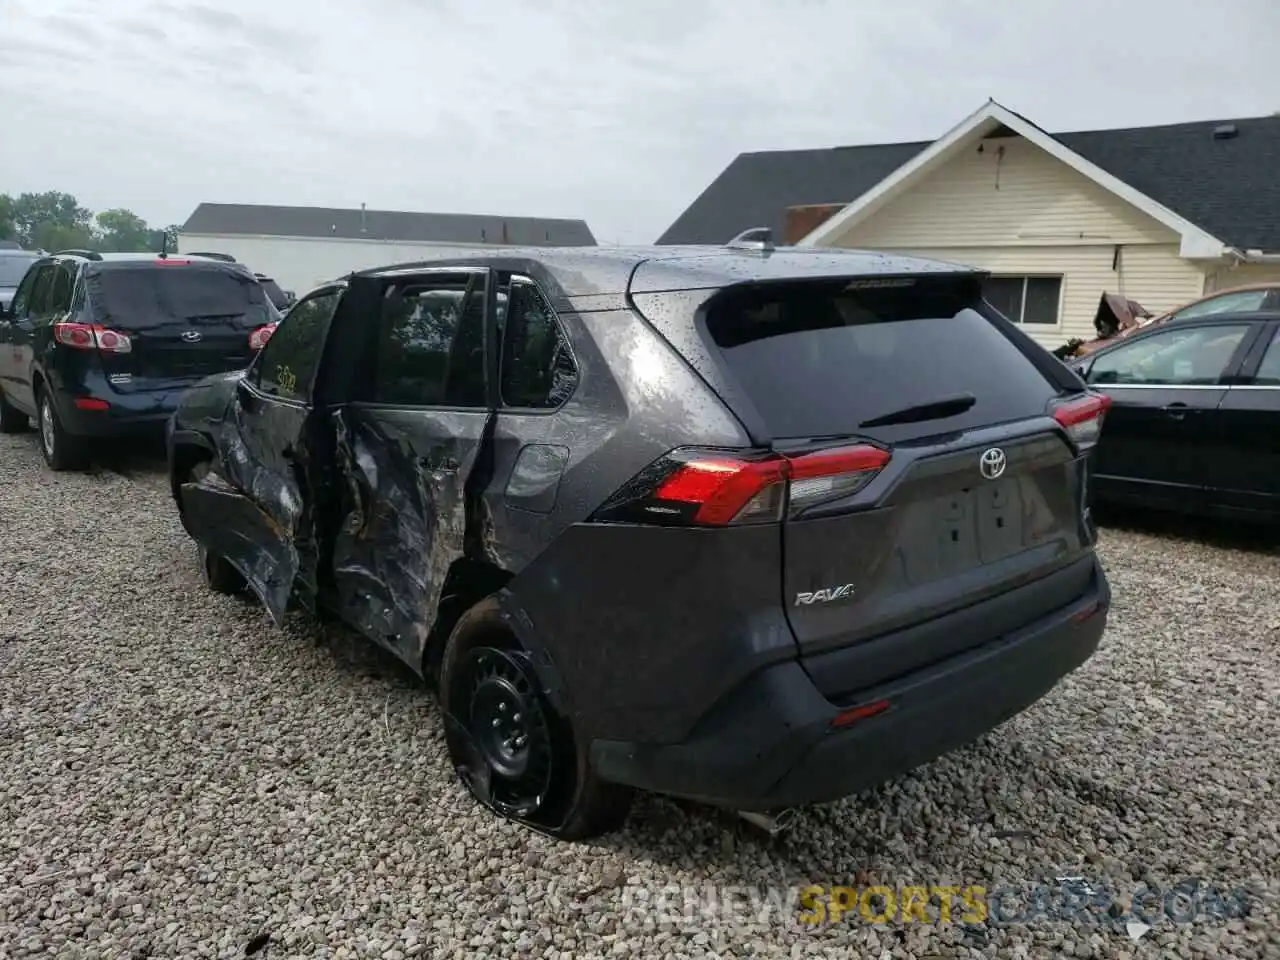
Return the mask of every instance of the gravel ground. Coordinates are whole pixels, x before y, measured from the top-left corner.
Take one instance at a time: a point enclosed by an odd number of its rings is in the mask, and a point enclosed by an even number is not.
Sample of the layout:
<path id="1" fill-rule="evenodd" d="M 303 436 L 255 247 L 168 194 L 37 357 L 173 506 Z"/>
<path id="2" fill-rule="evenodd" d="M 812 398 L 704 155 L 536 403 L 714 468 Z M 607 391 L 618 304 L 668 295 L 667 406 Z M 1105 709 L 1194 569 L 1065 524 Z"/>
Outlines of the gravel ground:
<path id="1" fill-rule="evenodd" d="M 30 436 L 0 438 L 0 957 L 604 957 L 1035 957 L 1280 957 L 1280 886 L 1280 555 L 1136 530 L 1107 530 L 1102 549 L 1117 597 L 1105 649 L 1049 697 L 977 745 L 858 799 L 802 813 L 794 830 L 774 839 L 731 817 L 645 797 L 623 833 L 591 846 L 558 844 L 480 811 L 455 782 L 429 696 L 361 641 L 299 623 L 276 630 L 258 607 L 205 593 L 155 461 L 132 462 L 88 476 L 47 473 Z M 991 911 L 988 922 L 913 922 L 873 926 L 855 910 L 836 923 L 806 925 L 786 892 L 808 885 L 985 886 Z M 1170 920 L 1153 897 L 1124 897 L 1199 876 L 1224 894 L 1223 916 L 1186 920 L 1187 901 L 1169 895 Z M 1054 887 L 1048 906 L 1028 921 L 996 889 Z M 1080 905 L 1084 882 L 1117 895 L 1111 910 L 1062 918 L 1066 897 Z M 1201 914 L 1214 906 L 1194 887 Z"/>

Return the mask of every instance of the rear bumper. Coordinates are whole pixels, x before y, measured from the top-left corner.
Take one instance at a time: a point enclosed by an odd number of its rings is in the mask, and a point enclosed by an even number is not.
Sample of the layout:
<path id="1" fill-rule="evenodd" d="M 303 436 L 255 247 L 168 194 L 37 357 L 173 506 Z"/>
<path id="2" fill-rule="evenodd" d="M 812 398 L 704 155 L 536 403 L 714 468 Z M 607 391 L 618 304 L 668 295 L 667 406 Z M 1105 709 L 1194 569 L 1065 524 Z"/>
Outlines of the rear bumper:
<path id="1" fill-rule="evenodd" d="M 760 811 L 833 801 L 886 781 L 972 741 L 1037 701 L 1094 653 L 1104 632 L 1111 595 L 1105 575 L 1094 557 L 1094 578 L 1084 595 L 1034 623 L 925 668 L 860 693 L 858 703 L 890 700 L 890 709 L 843 729 L 833 729 L 830 723 L 843 707 L 824 698 L 798 660 L 761 669 L 710 712 L 687 741 L 669 746 L 598 740 L 591 744 L 591 758 L 599 775 L 606 780 L 735 809 Z"/>
<path id="2" fill-rule="evenodd" d="M 120 393 L 112 390 L 104 384 L 83 384 L 78 390 L 55 389 L 53 393 L 61 421 L 66 431 L 76 436 L 110 438 L 137 437 L 163 438 L 166 424 L 190 385 L 166 389 Z M 104 402 L 107 408 L 100 408 Z"/>

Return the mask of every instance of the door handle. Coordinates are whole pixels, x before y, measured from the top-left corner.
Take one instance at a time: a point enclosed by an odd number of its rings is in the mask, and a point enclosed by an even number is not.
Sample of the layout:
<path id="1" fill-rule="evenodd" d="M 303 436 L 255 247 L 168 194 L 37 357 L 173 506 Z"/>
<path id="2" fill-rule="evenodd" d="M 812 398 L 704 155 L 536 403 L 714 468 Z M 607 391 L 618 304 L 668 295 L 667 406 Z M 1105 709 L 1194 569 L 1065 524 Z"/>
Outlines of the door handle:
<path id="1" fill-rule="evenodd" d="M 1171 418 L 1177 420 L 1182 420 L 1192 410 L 1186 403 L 1180 402 L 1172 402 L 1161 409 Z"/>

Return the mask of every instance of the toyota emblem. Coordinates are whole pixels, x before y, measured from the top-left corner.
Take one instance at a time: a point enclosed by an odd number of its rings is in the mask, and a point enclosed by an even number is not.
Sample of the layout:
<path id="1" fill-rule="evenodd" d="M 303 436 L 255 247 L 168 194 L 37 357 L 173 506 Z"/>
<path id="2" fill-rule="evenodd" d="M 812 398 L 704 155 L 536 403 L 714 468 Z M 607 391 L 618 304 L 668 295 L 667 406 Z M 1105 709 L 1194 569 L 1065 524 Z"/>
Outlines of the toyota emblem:
<path id="1" fill-rule="evenodd" d="M 181 337 L 185 342 L 192 343 L 196 343 L 202 341 L 202 333 L 196 330 L 189 330 L 182 333 Z"/>
<path id="2" fill-rule="evenodd" d="M 984 478 L 988 480 L 996 480 L 1004 473 L 1007 463 L 1006 453 L 1001 448 L 990 448 L 982 453 L 980 459 L 980 469 Z"/>

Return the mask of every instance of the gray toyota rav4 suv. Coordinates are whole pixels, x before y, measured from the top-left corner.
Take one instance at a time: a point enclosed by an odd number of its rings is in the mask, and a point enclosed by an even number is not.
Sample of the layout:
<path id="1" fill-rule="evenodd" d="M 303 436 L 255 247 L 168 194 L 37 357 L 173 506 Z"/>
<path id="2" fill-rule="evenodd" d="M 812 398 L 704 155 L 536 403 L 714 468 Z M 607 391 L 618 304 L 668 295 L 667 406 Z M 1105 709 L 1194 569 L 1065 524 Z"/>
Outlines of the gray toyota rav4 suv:
<path id="1" fill-rule="evenodd" d="M 620 825 L 635 787 L 765 816 L 863 790 L 968 742 L 1033 703 L 1092 654 L 1103 635 L 1110 597 L 1087 504 L 1089 458 L 1109 403 L 981 299 L 982 274 L 954 265 L 866 253 L 751 246 L 512 250 L 362 271 L 313 291 L 297 303 L 246 372 L 211 377 L 189 392 L 169 424 L 170 485 L 210 586 L 222 592 L 252 591 L 277 621 L 292 607 L 341 619 L 437 685 L 449 752 L 464 783 L 491 810 L 562 838 L 583 838 Z"/>

